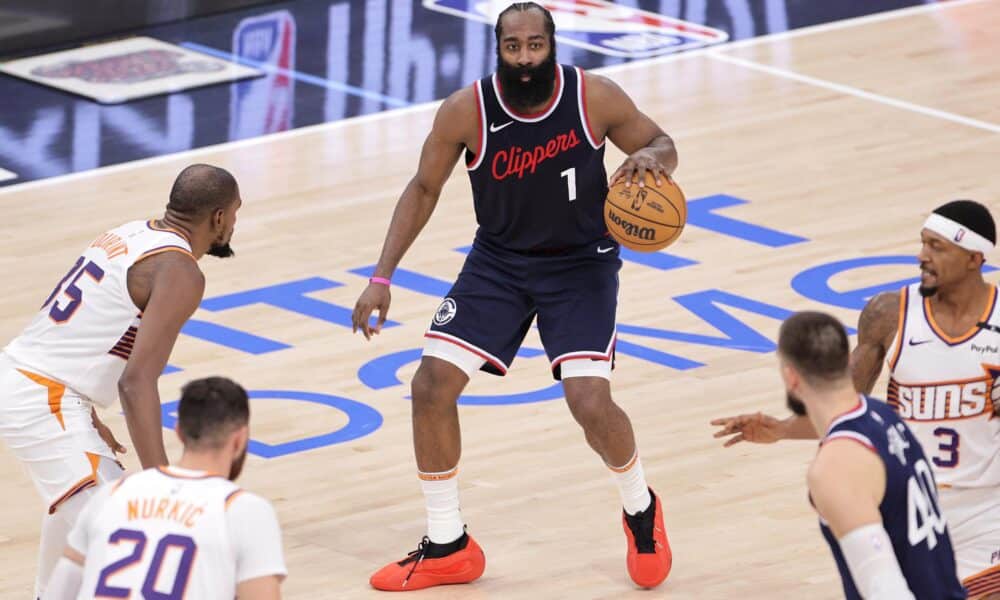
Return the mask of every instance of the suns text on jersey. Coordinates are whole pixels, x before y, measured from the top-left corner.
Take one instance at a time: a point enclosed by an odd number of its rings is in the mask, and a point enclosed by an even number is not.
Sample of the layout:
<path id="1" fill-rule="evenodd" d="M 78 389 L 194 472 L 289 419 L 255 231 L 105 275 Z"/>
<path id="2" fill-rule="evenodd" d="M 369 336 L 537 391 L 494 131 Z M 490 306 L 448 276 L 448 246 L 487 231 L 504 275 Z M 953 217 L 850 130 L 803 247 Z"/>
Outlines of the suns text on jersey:
<path id="1" fill-rule="evenodd" d="M 918 421 L 937 421 L 970 418 L 992 413 L 994 404 L 999 398 L 1000 390 L 996 384 L 996 373 L 1000 368 L 984 366 L 985 376 L 976 379 L 922 384 L 909 384 L 890 379 L 888 391 L 888 401 L 903 419 Z"/>

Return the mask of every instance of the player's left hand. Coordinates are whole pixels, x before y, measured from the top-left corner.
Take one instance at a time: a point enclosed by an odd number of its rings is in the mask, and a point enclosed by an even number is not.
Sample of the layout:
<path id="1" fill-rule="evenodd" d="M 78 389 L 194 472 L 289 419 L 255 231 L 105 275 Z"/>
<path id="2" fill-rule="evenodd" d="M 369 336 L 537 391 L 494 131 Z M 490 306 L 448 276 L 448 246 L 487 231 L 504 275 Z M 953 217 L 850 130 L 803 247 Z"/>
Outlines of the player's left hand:
<path id="1" fill-rule="evenodd" d="M 112 431 L 97 416 L 96 410 L 92 409 L 92 421 L 95 428 L 98 432 L 101 438 L 105 441 L 115 454 L 123 454 L 127 452 L 127 449 L 116 440 Z"/>
<path id="2" fill-rule="evenodd" d="M 615 172 L 609 180 L 609 185 L 613 185 L 619 181 L 625 180 L 625 186 L 630 187 L 634 182 L 641 187 L 645 187 L 645 172 L 653 173 L 657 187 L 663 184 L 664 179 L 669 179 L 670 175 L 665 165 L 658 161 L 653 150 L 649 148 L 642 148 L 629 156 Z"/>

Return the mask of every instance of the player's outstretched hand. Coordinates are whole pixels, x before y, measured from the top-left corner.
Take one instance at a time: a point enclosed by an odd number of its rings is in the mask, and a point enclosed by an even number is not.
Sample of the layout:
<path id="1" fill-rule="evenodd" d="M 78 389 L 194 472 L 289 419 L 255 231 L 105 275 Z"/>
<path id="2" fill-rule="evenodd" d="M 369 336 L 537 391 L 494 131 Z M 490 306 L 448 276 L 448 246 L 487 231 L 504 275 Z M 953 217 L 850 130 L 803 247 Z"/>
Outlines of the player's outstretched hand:
<path id="1" fill-rule="evenodd" d="M 713 437 L 720 438 L 731 436 L 724 442 L 724 447 L 729 447 L 743 441 L 766 444 L 776 442 L 783 439 L 784 422 L 774 417 L 757 412 L 757 413 L 714 419 L 709 424 L 722 428 L 714 433 Z"/>
<path id="2" fill-rule="evenodd" d="M 626 187 L 630 187 L 634 182 L 641 187 L 645 187 L 645 175 L 648 171 L 654 176 L 657 186 L 661 186 L 664 180 L 669 179 L 670 174 L 665 166 L 656 157 L 655 153 L 650 148 L 643 148 L 630 155 L 614 173 L 609 181 L 609 186 L 624 180 Z"/>
<path id="3" fill-rule="evenodd" d="M 382 327 L 386 320 L 391 298 L 389 287 L 385 285 L 374 283 L 370 283 L 358 300 L 352 314 L 352 324 L 353 332 L 361 330 L 366 340 L 370 340 L 372 335 L 380 333 Z M 370 317 L 375 309 L 379 310 L 376 324 L 372 327 L 370 323 Z"/>
<path id="4" fill-rule="evenodd" d="M 123 454 L 127 452 L 127 449 L 116 440 L 112 431 L 97 416 L 96 410 L 92 409 L 92 422 L 95 428 L 98 432 L 101 438 L 105 441 L 115 454 Z"/>

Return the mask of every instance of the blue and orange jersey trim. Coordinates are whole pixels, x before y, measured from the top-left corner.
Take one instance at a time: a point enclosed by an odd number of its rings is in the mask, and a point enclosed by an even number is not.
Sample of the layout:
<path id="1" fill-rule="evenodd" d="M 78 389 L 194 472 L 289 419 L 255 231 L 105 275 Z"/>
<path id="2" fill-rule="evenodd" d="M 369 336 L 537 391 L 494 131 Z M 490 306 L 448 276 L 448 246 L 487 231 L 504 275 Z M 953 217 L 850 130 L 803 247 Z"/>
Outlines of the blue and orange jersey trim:
<path id="1" fill-rule="evenodd" d="M 160 466 L 156 467 L 157 471 L 166 476 L 177 479 L 185 479 L 198 480 L 219 477 L 221 476 L 205 472 L 199 475 L 189 475 L 180 473 L 172 472 L 168 466 Z"/>
<path id="2" fill-rule="evenodd" d="M 901 355 L 905 338 L 905 328 L 908 310 L 909 300 L 909 286 L 901 288 L 899 299 L 899 308 L 897 324 L 897 334 L 895 351 L 889 362 L 890 371 L 894 371 Z"/>
<path id="3" fill-rule="evenodd" d="M 77 494 L 84 490 L 97 485 L 97 470 L 101 456 L 86 451 L 86 455 L 91 467 L 91 474 L 83 478 L 75 484 L 66 492 L 51 504 L 48 511 L 50 515 L 55 513 L 59 506 Z"/>
<path id="4" fill-rule="evenodd" d="M 978 334 L 981 330 L 977 323 L 987 322 L 995 308 L 997 297 L 997 287 L 991 284 L 990 298 L 984 311 L 975 324 L 966 332 L 956 337 L 949 336 L 937 323 L 934 318 L 929 297 L 923 300 L 923 310 L 925 319 L 932 330 L 942 341 L 951 346 L 959 345 L 970 340 Z"/>
<path id="5" fill-rule="evenodd" d="M 175 245 L 165 245 L 148 250 L 135 259 L 135 263 L 136 263 L 152 256 L 165 252 L 171 252 L 169 251 L 179 252 L 188 256 L 193 259 L 196 259 L 190 250 L 181 246 Z"/>
<path id="6" fill-rule="evenodd" d="M 192 240 L 183 232 L 174 228 L 157 225 L 155 219 L 149 219 L 146 223 L 148 228 L 154 231 L 167 232 L 177 235 L 186 241 L 190 245 Z"/>
<path id="7" fill-rule="evenodd" d="M 226 496 L 224 503 L 225 510 L 228 510 L 233 501 L 245 491 L 241 488 L 237 488 Z"/>

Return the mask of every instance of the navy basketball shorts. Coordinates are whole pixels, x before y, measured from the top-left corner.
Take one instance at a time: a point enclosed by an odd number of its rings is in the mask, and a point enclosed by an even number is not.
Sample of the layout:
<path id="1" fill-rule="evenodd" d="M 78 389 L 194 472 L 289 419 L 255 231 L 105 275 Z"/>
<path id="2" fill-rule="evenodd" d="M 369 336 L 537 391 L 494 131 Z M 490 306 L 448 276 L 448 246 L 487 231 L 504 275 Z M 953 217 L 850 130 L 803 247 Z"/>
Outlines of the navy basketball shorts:
<path id="1" fill-rule="evenodd" d="M 508 370 L 527 332 L 537 317 L 537 327 L 555 379 L 586 376 L 610 378 L 614 355 L 619 270 L 621 266 L 618 244 L 609 237 L 590 244 L 561 252 L 523 254 L 504 250 L 476 241 L 455 283 L 436 311 L 425 337 L 424 356 L 434 356 L 456 365 L 470 376 L 479 369 L 501 376 Z"/>

